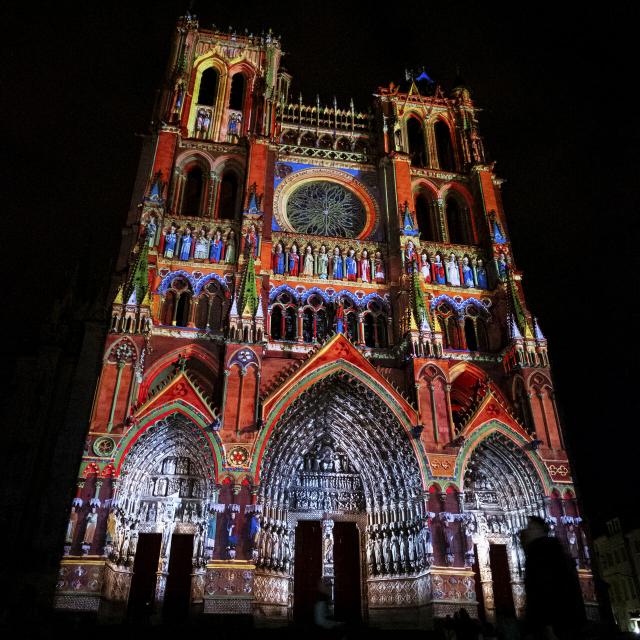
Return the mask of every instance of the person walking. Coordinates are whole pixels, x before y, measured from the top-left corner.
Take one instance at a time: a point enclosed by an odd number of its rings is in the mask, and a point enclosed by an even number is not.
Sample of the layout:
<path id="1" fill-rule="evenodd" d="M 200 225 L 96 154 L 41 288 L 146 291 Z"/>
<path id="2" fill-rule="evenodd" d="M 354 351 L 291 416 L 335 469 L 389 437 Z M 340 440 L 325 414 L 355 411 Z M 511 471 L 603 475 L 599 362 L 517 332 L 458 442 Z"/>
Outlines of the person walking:
<path id="1" fill-rule="evenodd" d="M 575 563 L 565 551 L 557 538 L 549 536 L 549 528 L 542 518 L 532 515 L 528 520 L 528 526 L 521 531 L 521 540 L 525 555 L 526 629 L 528 634 L 525 638 L 548 640 L 568 640 L 582 637 L 581 633 L 586 623 L 586 614 Z"/>

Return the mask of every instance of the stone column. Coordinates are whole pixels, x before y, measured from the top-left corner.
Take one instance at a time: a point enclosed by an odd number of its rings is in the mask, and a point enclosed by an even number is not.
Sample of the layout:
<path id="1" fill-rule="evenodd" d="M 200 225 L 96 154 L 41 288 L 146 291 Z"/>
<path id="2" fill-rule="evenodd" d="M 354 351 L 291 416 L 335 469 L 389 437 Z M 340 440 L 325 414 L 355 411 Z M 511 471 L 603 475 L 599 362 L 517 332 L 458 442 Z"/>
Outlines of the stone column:
<path id="1" fill-rule="evenodd" d="M 495 622 L 496 617 L 495 610 L 495 603 L 494 599 L 492 575 L 490 564 L 489 551 L 489 544 L 486 538 L 481 538 L 478 542 L 477 546 L 479 573 L 484 602 L 485 612 L 486 618 L 488 622 Z"/>
<path id="2" fill-rule="evenodd" d="M 448 383 L 445 386 L 446 403 L 449 423 L 449 435 L 452 442 L 455 438 L 455 427 L 453 418 L 450 393 L 452 388 L 452 384 Z"/>

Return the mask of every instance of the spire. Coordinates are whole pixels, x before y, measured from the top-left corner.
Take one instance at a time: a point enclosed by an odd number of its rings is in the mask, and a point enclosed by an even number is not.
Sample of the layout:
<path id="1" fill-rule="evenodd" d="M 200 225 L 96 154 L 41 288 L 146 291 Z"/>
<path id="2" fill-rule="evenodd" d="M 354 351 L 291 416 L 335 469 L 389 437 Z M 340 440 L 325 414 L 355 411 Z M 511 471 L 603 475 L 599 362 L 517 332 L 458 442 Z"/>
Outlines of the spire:
<path id="1" fill-rule="evenodd" d="M 509 313 L 509 325 L 511 338 L 514 340 L 522 340 L 522 335 L 518 327 L 514 314 Z"/>
<path id="2" fill-rule="evenodd" d="M 253 253 L 253 247 L 249 247 L 248 258 L 240 292 L 240 315 L 244 316 L 247 311 L 251 318 L 254 317 L 258 308 L 259 297 L 258 296 Z"/>
<path id="3" fill-rule="evenodd" d="M 127 306 L 131 305 L 135 306 L 137 303 L 136 293 L 136 289 L 134 288 L 131 292 L 131 293 L 127 301 Z"/>
<path id="4" fill-rule="evenodd" d="M 534 335 L 537 341 L 538 340 L 546 340 L 546 339 L 541 330 L 538 323 L 537 318 L 533 318 L 534 331 Z"/>
<path id="5" fill-rule="evenodd" d="M 493 228 L 494 242 L 498 244 L 504 244 L 508 241 L 501 231 L 496 219 L 494 217 L 493 224 Z"/>
<path id="6" fill-rule="evenodd" d="M 258 210 L 258 205 L 255 184 L 251 191 L 249 200 L 248 211 L 250 213 L 257 213 L 259 209 Z"/>
<path id="7" fill-rule="evenodd" d="M 412 309 L 411 330 L 420 329 L 420 331 L 431 331 L 429 324 L 427 307 L 426 303 L 420 282 L 417 269 L 415 267 L 412 272 L 412 293 L 411 297 Z"/>
<path id="8" fill-rule="evenodd" d="M 122 305 L 123 303 L 123 285 L 120 285 L 117 290 L 117 291 L 113 304 L 118 304 Z"/>
<path id="9" fill-rule="evenodd" d="M 509 284 L 510 298 L 512 313 L 519 329 L 523 332 L 525 338 L 533 338 L 533 334 L 531 328 L 527 315 L 520 299 L 520 296 L 514 279 L 511 271 L 508 271 L 507 277 Z"/>
<path id="10" fill-rule="evenodd" d="M 404 202 L 403 217 L 403 235 L 416 236 L 420 233 L 416 230 L 413 215 L 410 209 L 407 201 Z"/>
<path id="11" fill-rule="evenodd" d="M 237 303 L 237 296 L 233 296 L 232 305 L 231 304 L 230 315 L 230 319 L 236 319 L 239 317 Z"/>

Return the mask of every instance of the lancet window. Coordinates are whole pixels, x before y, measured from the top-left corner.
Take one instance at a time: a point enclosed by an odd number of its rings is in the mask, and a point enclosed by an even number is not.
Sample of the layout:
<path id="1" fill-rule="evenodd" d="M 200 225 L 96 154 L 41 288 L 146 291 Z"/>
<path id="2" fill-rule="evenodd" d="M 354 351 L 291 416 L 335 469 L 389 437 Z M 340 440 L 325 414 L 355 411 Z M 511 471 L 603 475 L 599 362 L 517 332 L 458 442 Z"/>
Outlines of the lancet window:
<path id="1" fill-rule="evenodd" d="M 314 294 L 307 299 L 306 305 L 303 309 L 302 327 L 303 337 L 303 341 L 308 343 L 318 341 L 323 341 L 328 334 L 328 314 L 326 306 L 323 299 L 320 295 Z"/>
<path id="2" fill-rule="evenodd" d="M 407 119 L 407 135 L 409 151 L 412 166 L 423 167 L 427 167 L 427 156 L 424 132 L 422 122 L 417 118 L 412 116 Z"/>
<path id="3" fill-rule="evenodd" d="M 442 302 L 436 307 L 436 312 L 443 334 L 444 347 L 452 349 L 462 349 L 462 342 L 459 324 L 456 311 L 446 302 Z"/>
<path id="4" fill-rule="evenodd" d="M 450 130 L 448 125 L 444 121 L 439 119 L 434 126 L 434 133 L 438 159 L 439 168 L 445 171 L 456 171 L 454 154 Z"/>
<path id="5" fill-rule="evenodd" d="M 439 225 L 437 203 L 429 199 L 426 193 L 422 192 L 416 195 L 415 200 L 415 207 L 417 222 L 420 233 L 420 239 L 430 241 L 441 241 Z"/>
<path id="6" fill-rule="evenodd" d="M 297 337 L 297 328 L 298 306 L 291 293 L 285 291 L 279 294 L 271 307 L 270 314 L 270 334 L 272 340 L 295 340 Z"/>
<path id="7" fill-rule="evenodd" d="M 202 330 L 217 332 L 223 329 L 228 304 L 221 284 L 217 280 L 212 280 L 203 287 L 201 294 L 197 297 L 196 326 Z"/>
<path id="8" fill-rule="evenodd" d="M 232 76 L 229 103 L 229 109 L 241 111 L 243 107 L 244 97 L 245 96 L 246 80 L 242 73 L 238 72 Z"/>
<path id="9" fill-rule="evenodd" d="M 189 282 L 184 278 L 180 277 L 176 277 L 171 283 L 170 287 L 165 294 L 162 306 L 160 321 L 164 325 L 184 327 L 188 326 L 191 322 L 192 297 L 193 293 Z"/>
<path id="10" fill-rule="evenodd" d="M 205 176 L 201 167 L 196 164 L 194 164 L 185 171 L 184 184 L 180 206 L 179 210 L 179 214 L 185 216 L 202 216 L 203 208 Z"/>
<path id="11" fill-rule="evenodd" d="M 445 204 L 445 208 L 449 242 L 455 244 L 474 244 L 474 237 L 469 208 L 459 200 L 459 198 L 451 194 L 446 199 Z"/>
<path id="12" fill-rule="evenodd" d="M 368 303 L 367 308 L 363 315 L 363 332 L 365 345 L 369 347 L 387 347 L 387 317 L 382 304 L 379 300 L 373 300 Z"/>
<path id="13" fill-rule="evenodd" d="M 238 203 L 239 183 L 237 175 L 232 171 L 227 170 L 223 173 L 220 185 L 220 192 L 218 206 L 218 218 L 221 219 L 231 220 L 235 219 L 238 209 Z"/>
<path id="14" fill-rule="evenodd" d="M 485 319 L 482 314 L 475 305 L 468 305 L 465 311 L 464 324 L 464 334 L 467 349 L 473 351 L 489 351 L 489 342 L 487 332 Z"/>
<path id="15" fill-rule="evenodd" d="M 216 101 L 219 77 L 216 68 L 210 67 L 202 72 L 198 96 L 196 102 L 199 105 L 214 106 Z"/>

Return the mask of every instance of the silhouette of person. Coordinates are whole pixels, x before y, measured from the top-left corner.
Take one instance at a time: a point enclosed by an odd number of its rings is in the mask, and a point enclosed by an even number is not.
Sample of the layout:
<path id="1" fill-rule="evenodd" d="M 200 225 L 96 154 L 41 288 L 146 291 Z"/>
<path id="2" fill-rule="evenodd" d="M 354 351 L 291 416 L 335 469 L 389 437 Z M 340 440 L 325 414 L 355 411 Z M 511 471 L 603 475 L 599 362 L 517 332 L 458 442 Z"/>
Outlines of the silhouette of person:
<path id="1" fill-rule="evenodd" d="M 532 638 L 550 640 L 562 640 L 582 637 L 581 632 L 586 620 L 584 604 L 574 561 L 566 553 L 557 538 L 549 536 L 549 527 L 542 518 L 530 515 L 527 527 L 520 532 L 521 540 L 525 555 L 526 624 Z"/>
<path id="2" fill-rule="evenodd" d="M 320 579 L 317 586 L 316 597 L 313 612 L 313 620 L 317 637 L 339 637 L 340 631 L 344 628 L 344 624 L 336 620 L 331 617 L 329 607 L 331 600 L 331 586 L 324 579 Z"/>

